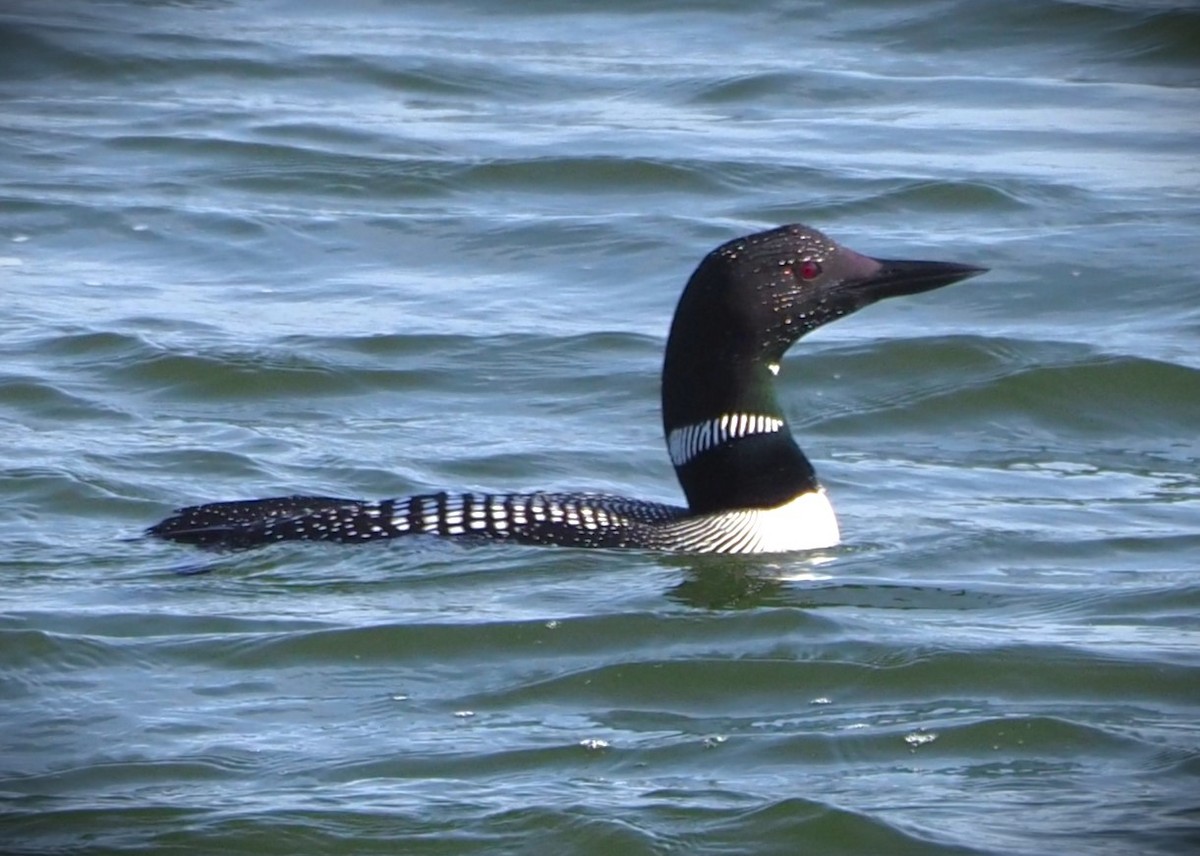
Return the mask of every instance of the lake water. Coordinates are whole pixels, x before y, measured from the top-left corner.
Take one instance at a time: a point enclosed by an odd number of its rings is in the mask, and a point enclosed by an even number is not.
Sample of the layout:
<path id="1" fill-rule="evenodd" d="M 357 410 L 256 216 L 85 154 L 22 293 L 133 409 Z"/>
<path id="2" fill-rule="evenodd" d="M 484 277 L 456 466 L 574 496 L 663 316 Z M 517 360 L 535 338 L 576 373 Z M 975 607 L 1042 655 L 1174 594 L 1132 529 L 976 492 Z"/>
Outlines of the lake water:
<path id="1" fill-rule="evenodd" d="M 0 11 L 0 562 L 0 849 L 7 853 L 1179 854 L 1200 851 L 1200 6 L 1150 0 L 850 0 L 846 2 L 560 3 L 108 2 L 9 0 Z M 592 489 L 678 502 L 659 427 L 658 372 L 669 318 L 686 277 L 711 246 L 748 232 L 799 220 L 873 256 L 947 259 L 992 268 L 985 278 L 870 308 L 807 337 L 783 363 L 780 400 L 839 509 L 846 545 L 814 555 L 727 559 L 412 540 L 350 548 L 306 543 L 219 556 L 141 539 L 142 529 L 182 503 L 299 492 L 378 497 L 442 489 Z"/>

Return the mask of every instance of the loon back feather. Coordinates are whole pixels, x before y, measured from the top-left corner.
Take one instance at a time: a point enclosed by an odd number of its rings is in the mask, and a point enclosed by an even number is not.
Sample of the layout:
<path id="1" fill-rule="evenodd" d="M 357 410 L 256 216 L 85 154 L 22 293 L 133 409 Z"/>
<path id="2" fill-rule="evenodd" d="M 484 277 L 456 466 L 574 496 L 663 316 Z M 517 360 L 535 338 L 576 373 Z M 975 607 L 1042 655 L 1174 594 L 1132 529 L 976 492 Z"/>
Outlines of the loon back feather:
<path id="1" fill-rule="evenodd" d="M 183 508 L 147 530 L 148 535 L 209 548 L 248 548 L 286 540 L 314 540 L 353 543 L 420 534 L 578 547 L 738 553 L 779 552 L 835 546 L 841 539 L 835 516 L 812 466 L 794 440 L 775 394 L 774 380 L 782 356 L 804 333 L 883 298 L 931 290 L 984 272 L 982 268 L 952 263 L 880 260 L 857 254 L 808 226 L 793 224 L 739 238 L 717 247 L 702 260 L 683 291 L 671 325 L 662 372 L 663 425 L 669 453 L 687 500 L 686 507 L 593 493 L 436 493 L 376 501 L 320 496 L 291 496 L 213 503 Z"/>

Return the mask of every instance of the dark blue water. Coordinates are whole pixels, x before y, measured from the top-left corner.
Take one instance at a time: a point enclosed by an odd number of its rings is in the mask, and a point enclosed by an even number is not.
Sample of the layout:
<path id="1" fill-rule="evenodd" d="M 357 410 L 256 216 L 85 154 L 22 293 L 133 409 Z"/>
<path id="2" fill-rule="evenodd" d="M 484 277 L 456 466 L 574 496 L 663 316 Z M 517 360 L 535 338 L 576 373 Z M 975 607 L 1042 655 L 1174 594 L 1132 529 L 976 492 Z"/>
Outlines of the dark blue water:
<path id="1" fill-rule="evenodd" d="M 0 9 L 0 795 L 3 852 L 464 853 L 1178 854 L 1200 848 L 1200 304 L 1196 300 L 1200 254 L 1200 8 L 1185 2 L 943 2 L 567 4 L 99 3 L 28 1 Z M 838 508 L 846 544 L 819 554 L 732 559 L 413 541 L 353 548 L 298 544 L 218 557 L 141 539 L 141 530 L 179 504 L 296 492 L 375 497 L 443 489 L 592 489 L 678 502 L 659 427 L 658 372 L 669 318 L 686 277 L 711 246 L 750 231 L 800 220 L 871 256 L 945 259 L 991 267 L 986 278 L 874 307 L 807 337 L 783 363 L 780 399 Z"/>

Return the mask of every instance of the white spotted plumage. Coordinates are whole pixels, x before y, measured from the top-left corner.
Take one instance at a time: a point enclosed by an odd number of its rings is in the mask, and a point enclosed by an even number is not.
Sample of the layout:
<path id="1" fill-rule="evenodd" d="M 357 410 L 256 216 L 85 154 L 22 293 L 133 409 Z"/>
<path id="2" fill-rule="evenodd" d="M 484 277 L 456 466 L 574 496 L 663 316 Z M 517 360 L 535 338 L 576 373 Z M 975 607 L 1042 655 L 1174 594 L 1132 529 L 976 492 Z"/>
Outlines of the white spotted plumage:
<path id="1" fill-rule="evenodd" d="M 247 537 L 260 541 L 296 538 L 345 542 L 371 540 L 415 533 L 446 536 L 479 536 L 529 543 L 589 547 L 635 547 L 673 551 L 728 553 L 772 553 L 836 546 L 839 536 L 836 518 L 823 490 L 808 491 L 774 508 L 751 508 L 708 514 L 691 514 L 684 508 L 602 494 L 434 494 L 370 503 L 319 497 L 284 497 L 261 502 L 214 504 L 193 509 L 179 522 L 194 531 L 219 531 L 222 527 L 241 524 L 257 511 L 258 529 L 245 529 Z"/>

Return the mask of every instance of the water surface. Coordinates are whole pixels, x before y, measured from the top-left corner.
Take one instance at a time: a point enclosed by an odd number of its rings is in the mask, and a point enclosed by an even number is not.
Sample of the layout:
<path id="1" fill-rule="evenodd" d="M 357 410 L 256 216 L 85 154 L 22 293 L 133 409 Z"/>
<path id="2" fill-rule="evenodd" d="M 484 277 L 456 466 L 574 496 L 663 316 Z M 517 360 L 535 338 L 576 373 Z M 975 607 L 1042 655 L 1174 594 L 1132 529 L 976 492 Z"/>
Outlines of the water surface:
<path id="1" fill-rule="evenodd" d="M 557 4 L 9 2 L 0 13 L 0 419 L 0 569 L 0 828 L 6 853 L 161 852 L 1175 854 L 1200 847 L 1200 583 L 1200 315 L 1196 297 L 1200 186 L 1200 12 L 1184 2 L 942 2 Z M 873 308 L 811 335 L 786 359 L 779 383 L 788 416 L 838 506 L 847 544 L 815 555 L 728 559 L 411 541 L 352 549 L 298 544 L 218 557 L 140 539 L 141 530 L 180 503 L 294 492 L 376 497 L 440 489 L 596 489 L 673 502 L 679 498 L 659 432 L 657 371 L 673 304 L 695 262 L 717 242 L 799 220 L 873 256 L 941 258 L 991 267 L 987 278 Z"/>

